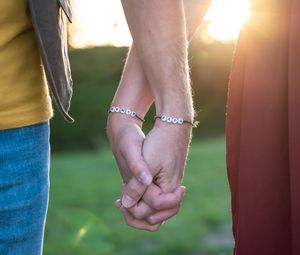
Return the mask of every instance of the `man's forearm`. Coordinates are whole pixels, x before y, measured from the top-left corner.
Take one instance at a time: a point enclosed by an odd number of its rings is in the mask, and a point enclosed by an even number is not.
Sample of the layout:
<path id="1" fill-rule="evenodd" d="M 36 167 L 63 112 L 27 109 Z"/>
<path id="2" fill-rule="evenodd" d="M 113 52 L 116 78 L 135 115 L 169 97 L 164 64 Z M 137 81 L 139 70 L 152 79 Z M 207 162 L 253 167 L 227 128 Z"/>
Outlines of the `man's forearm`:
<path id="1" fill-rule="evenodd" d="M 120 105 L 125 106 L 134 110 L 138 112 L 139 116 L 144 117 L 144 116 L 153 102 L 154 98 L 153 95 L 152 90 L 146 77 L 140 61 L 138 57 L 136 52 L 136 48 L 133 44 L 130 50 L 124 69 L 120 85 L 113 101 L 113 105 Z M 189 42 L 192 38 L 192 37 L 202 21 L 209 5 L 211 0 L 200 1 L 198 0 L 184 0 L 184 8 L 186 20 L 187 31 L 187 35 Z"/>
<path id="2" fill-rule="evenodd" d="M 126 15 L 127 21 L 131 31 L 136 49 L 146 77 L 152 89 L 156 104 L 157 114 L 176 114 L 188 118 L 192 118 L 193 114 L 187 59 L 187 40 L 184 10 L 182 1 L 176 0 L 154 0 L 150 1 L 146 0 L 122 0 L 123 6 Z"/>

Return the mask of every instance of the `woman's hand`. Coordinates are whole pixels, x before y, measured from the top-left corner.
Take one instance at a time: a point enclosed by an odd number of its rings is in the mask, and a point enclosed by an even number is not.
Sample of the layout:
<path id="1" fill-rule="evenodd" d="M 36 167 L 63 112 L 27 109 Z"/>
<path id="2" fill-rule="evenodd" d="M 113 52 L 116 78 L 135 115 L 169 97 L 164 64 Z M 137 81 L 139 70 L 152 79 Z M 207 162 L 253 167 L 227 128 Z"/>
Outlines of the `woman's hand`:
<path id="1" fill-rule="evenodd" d="M 123 179 L 123 183 L 125 184 L 131 179 L 135 181 L 138 186 L 140 191 L 138 195 L 134 197 L 135 199 L 134 201 L 128 200 L 124 203 L 129 207 L 136 203 L 141 197 L 146 187 L 152 183 L 152 176 L 149 168 L 144 159 L 142 155 L 142 148 L 145 136 L 141 129 L 141 124 L 139 120 L 120 114 L 111 114 L 108 120 L 107 133 L 114 157 L 115 157 L 120 173 Z"/>

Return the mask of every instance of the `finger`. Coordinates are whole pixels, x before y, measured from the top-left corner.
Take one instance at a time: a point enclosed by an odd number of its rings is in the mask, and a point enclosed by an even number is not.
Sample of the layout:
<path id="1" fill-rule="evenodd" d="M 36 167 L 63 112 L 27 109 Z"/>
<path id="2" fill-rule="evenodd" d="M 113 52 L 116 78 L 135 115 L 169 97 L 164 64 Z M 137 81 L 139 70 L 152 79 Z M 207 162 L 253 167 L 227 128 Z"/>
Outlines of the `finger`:
<path id="1" fill-rule="evenodd" d="M 145 193 L 143 197 L 144 202 L 147 204 L 152 208 L 159 211 L 174 208 L 180 205 L 182 199 L 185 192 L 185 187 L 181 186 L 176 188 L 173 192 L 167 193 L 163 193 L 161 189 L 156 185 L 150 185 Z"/>
<path id="2" fill-rule="evenodd" d="M 140 202 L 139 202 L 133 207 L 127 210 L 135 219 L 142 220 L 146 219 L 147 217 L 156 213 L 157 211 L 154 210 L 148 206 L 145 202 L 141 200 Z M 115 201 L 115 205 L 117 208 L 121 208 L 122 206 L 121 200 L 119 199 Z"/>
<path id="3" fill-rule="evenodd" d="M 129 209 L 127 210 L 135 219 L 144 220 L 151 215 L 155 214 L 157 211 L 152 208 L 148 205 L 142 200 L 141 199 L 138 203 Z"/>
<path id="4" fill-rule="evenodd" d="M 115 201 L 115 205 L 118 209 L 119 208 L 122 206 L 121 201 L 120 199 L 119 199 Z"/>
<path id="5" fill-rule="evenodd" d="M 120 154 L 121 155 L 115 156 L 117 165 L 119 169 L 119 171 L 121 175 L 123 182 L 126 183 L 129 181 L 132 176 L 131 172 L 130 171 L 128 166 L 127 165 L 125 158 Z"/>
<path id="6" fill-rule="evenodd" d="M 123 192 L 121 200 L 122 205 L 126 208 L 130 208 L 133 206 L 140 200 L 144 193 L 147 188 L 148 187 L 144 185 L 135 178 L 131 178 L 129 182 L 123 186 Z"/>
<path id="7" fill-rule="evenodd" d="M 148 206 L 142 199 L 138 204 L 131 208 L 126 210 L 136 219 L 141 220 L 146 220 L 149 224 L 153 225 L 161 223 L 172 217 L 178 213 L 180 206 L 178 206 L 174 208 L 161 211 L 157 211 Z"/>
<path id="8" fill-rule="evenodd" d="M 158 196 L 160 195 L 157 196 L 157 192 L 161 192 L 157 189 L 157 186 L 153 187 L 152 186 L 156 184 L 151 184 L 146 191 L 146 192 L 141 200 L 135 205 L 129 209 L 128 210 L 132 216 L 136 219 L 143 220 L 157 213 L 157 211 L 144 202 L 145 197 L 148 192 L 153 193 L 150 195 L 156 196 L 158 200 L 162 197 L 166 197 L 167 200 L 169 198 L 163 195 L 165 195 L 165 194 Z M 160 207 L 163 213 L 160 217 L 159 215 L 155 216 L 153 220 L 156 220 L 156 217 L 160 220 L 160 218 L 164 218 L 167 219 L 173 216 L 177 213 L 181 200 L 182 200 L 185 189 L 184 187 L 180 187 L 174 191 L 174 195 L 178 197 L 177 198 L 175 202 L 173 203 L 168 200 L 169 204 L 161 206 Z M 162 198 L 161 203 L 165 202 Z M 157 202 L 153 202 L 157 204 L 159 203 Z M 161 222 L 163 221 L 163 220 L 159 221 Z M 178 200 L 179 202 L 176 201 Z M 170 209 L 167 208 L 172 208 Z"/>
<path id="9" fill-rule="evenodd" d="M 143 140 L 137 139 L 135 134 L 131 137 L 130 133 L 126 134 L 128 135 L 127 139 L 122 144 L 122 154 L 125 159 L 126 162 L 129 169 L 134 177 L 143 184 L 147 186 L 151 184 L 152 182 L 152 176 L 149 168 L 142 155 L 142 152 Z"/>
<path id="10" fill-rule="evenodd" d="M 180 206 L 178 206 L 176 207 L 168 210 L 160 211 L 150 216 L 146 219 L 147 222 L 152 225 L 159 224 L 169 219 L 174 216 L 179 212 Z"/>
<path id="11" fill-rule="evenodd" d="M 137 220 L 133 218 L 133 217 L 124 207 L 120 207 L 120 209 L 124 217 L 125 221 L 127 224 L 127 225 L 137 229 L 145 230 L 153 232 L 158 230 L 161 224 L 157 224 L 153 225 L 150 224 L 145 221 L 141 220 Z"/>

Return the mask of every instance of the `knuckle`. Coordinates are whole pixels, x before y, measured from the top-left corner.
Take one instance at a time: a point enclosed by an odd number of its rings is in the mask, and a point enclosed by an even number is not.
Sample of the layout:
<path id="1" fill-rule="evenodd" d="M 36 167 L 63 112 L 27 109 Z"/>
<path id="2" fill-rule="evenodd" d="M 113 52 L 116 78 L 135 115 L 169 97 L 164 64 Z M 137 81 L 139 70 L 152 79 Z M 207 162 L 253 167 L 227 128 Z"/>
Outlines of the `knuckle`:
<path id="1" fill-rule="evenodd" d="M 150 207 L 154 209 L 154 205 L 153 207 L 155 199 L 155 198 L 151 193 L 150 195 L 148 195 L 147 199 L 145 201 Z M 147 192 L 146 193 L 147 195 Z"/>
<path id="2" fill-rule="evenodd" d="M 158 223 L 156 218 L 151 216 L 149 217 L 148 217 L 147 221 L 150 225 L 154 225 Z"/>
<path id="3" fill-rule="evenodd" d="M 162 206 L 162 204 L 159 200 L 155 199 L 153 199 L 152 204 L 153 208 L 156 210 L 160 210 Z"/>
<path id="4" fill-rule="evenodd" d="M 178 197 L 174 197 L 174 201 L 173 199 L 175 205 L 178 206 L 181 204 L 182 200 L 182 198 Z"/>
<path id="5" fill-rule="evenodd" d="M 143 218 L 143 213 L 139 210 L 137 208 L 133 208 L 129 210 L 133 217 L 139 220 L 143 220 L 144 216 Z"/>
<path id="6" fill-rule="evenodd" d="M 178 198 L 174 197 L 168 199 L 169 207 L 170 208 L 174 208 L 179 206 L 180 202 Z"/>
<path id="7" fill-rule="evenodd" d="M 142 167 L 140 163 L 138 162 L 133 162 L 130 164 L 130 168 L 131 170 L 135 175 L 139 175 L 142 171 Z"/>

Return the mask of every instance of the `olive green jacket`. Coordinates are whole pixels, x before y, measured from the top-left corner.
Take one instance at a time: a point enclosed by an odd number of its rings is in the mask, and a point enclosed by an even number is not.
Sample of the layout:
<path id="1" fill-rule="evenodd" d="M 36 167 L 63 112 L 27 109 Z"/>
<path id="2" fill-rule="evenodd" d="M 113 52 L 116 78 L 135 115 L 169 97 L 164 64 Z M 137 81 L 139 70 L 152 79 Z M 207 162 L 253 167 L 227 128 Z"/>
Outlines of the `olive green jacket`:
<path id="1" fill-rule="evenodd" d="M 71 0 L 28 0 L 29 9 L 31 14 L 33 24 L 37 38 L 40 51 L 50 91 L 53 99 L 66 120 L 69 122 L 74 122 L 73 118 L 68 114 L 72 93 L 73 82 L 72 81 L 69 60 L 67 52 L 67 32 L 66 25 L 67 20 L 72 23 L 72 11 Z"/>

